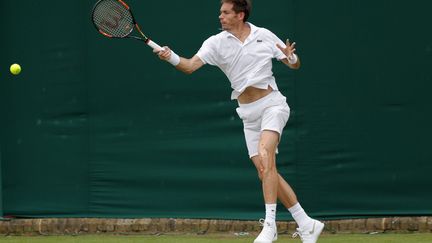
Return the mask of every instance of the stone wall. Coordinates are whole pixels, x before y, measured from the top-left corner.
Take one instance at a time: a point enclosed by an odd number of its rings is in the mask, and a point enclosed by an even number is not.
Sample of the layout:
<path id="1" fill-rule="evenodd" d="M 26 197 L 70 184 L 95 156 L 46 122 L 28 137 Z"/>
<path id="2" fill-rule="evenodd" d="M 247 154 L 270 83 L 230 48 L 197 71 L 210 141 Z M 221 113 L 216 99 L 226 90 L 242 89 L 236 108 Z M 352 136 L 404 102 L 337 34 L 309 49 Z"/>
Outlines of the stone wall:
<path id="1" fill-rule="evenodd" d="M 91 234 L 101 234 L 105 233 L 112 234 L 218 234 L 222 233 L 229 234 L 245 235 L 250 234 L 257 234 L 261 228 L 257 221 L 186 219 L 109 219 L 87 218 L 45 218 L 43 219 L 12 219 L 0 221 L 0 234 L 5 235 L 68 235 Z M 390 218 L 378 218 L 337 220 L 325 221 L 326 226 L 324 232 L 327 233 L 370 233 L 393 232 L 416 232 L 421 233 L 432 232 L 432 217 L 394 217 Z M 279 234 L 292 234 L 295 230 L 296 226 L 293 221 L 280 221 L 278 224 L 278 230 Z"/>

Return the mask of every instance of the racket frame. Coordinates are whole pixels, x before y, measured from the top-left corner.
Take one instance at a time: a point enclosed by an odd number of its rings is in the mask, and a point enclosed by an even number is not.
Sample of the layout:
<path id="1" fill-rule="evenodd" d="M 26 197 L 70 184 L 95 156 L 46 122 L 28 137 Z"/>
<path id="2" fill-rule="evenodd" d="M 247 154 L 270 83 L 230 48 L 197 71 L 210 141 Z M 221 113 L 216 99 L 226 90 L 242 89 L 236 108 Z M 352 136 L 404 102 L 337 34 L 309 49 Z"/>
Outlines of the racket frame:
<path id="1" fill-rule="evenodd" d="M 104 1 L 106 0 L 100 0 L 95 3 L 95 4 L 92 10 L 91 18 L 94 26 L 98 32 L 106 37 L 111 38 L 119 38 L 117 39 L 129 38 L 145 42 L 148 45 L 154 49 L 159 50 L 163 50 L 163 48 L 161 47 L 146 36 L 142 31 L 137 22 L 129 5 L 122 0 L 114 0 L 117 1 L 124 6 L 127 11 L 131 14 L 133 26 L 134 26 L 129 33 L 125 36 L 121 37 L 113 36 L 107 33 L 106 33 L 99 28 L 94 21 L 94 15 L 96 8 L 100 2 Z M 138 31 L 142 37 L 132 35 L 132 33 L 134 29 Z"/>

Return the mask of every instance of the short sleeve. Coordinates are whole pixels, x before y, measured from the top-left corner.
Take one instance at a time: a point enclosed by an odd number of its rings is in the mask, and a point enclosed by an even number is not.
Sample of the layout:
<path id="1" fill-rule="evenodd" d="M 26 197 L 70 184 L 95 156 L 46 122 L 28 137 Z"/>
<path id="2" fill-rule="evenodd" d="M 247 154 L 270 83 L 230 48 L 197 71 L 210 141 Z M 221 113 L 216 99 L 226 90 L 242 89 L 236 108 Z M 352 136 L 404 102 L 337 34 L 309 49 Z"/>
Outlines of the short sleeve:
<path id="1" fill-rule="evenodd" d="M 287 56 L 275 45 L 278 44 L 283 47 L 286 47 L 286 44 L 279 38 L 273 33 L 270 31 L 268 31 L 269 37 L 271 38 L 271 42 L 275 44 L 272 45 L 273 53 L 273 57 L 279 59 L 277 60 L 281 60 L 287 58 Z"/>
<path id="2" fill-rule="evenodd" d="M 218 55 L 217 50 L 217 40 L 215 36 L 213 36 L 209 38 L 204 42 L 199 50 L 196 55 L 197 56 L 202 60 L 204 64 L 208 64 L 216 66 L 218 62 L 216 61 L 218 60 L 217 55 Z"/>

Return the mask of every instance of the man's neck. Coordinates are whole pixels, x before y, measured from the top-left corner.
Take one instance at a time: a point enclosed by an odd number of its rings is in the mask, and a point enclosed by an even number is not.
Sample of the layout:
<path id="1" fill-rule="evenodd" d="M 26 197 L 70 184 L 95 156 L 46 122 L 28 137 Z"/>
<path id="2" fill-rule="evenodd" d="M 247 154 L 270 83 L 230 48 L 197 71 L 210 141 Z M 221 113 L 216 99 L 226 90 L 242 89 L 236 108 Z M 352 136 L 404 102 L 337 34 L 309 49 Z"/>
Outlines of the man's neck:
<path id="1" fill-rule="evenodd" d="M 251 30 L 251 29 L 248 23 L 243 23 L 229 31 L 230 33 L 236 37 L 242 42 L 244 42 L 249 35 Z"/>

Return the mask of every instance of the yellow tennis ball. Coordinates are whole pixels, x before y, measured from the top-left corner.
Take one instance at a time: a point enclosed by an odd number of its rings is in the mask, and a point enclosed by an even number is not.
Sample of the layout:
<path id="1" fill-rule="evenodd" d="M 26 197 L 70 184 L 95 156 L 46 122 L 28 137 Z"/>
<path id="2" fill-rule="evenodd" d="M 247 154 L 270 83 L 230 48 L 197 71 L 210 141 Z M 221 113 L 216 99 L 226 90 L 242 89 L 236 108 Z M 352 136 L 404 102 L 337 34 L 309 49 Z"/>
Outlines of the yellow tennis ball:
<path id="1" fill-rule="evenodd" d="M 10 67 L 10 72 L 14 75 L 18 75 L 21 71 L 21 66 L 18 64 L 12 64 Z"/>

